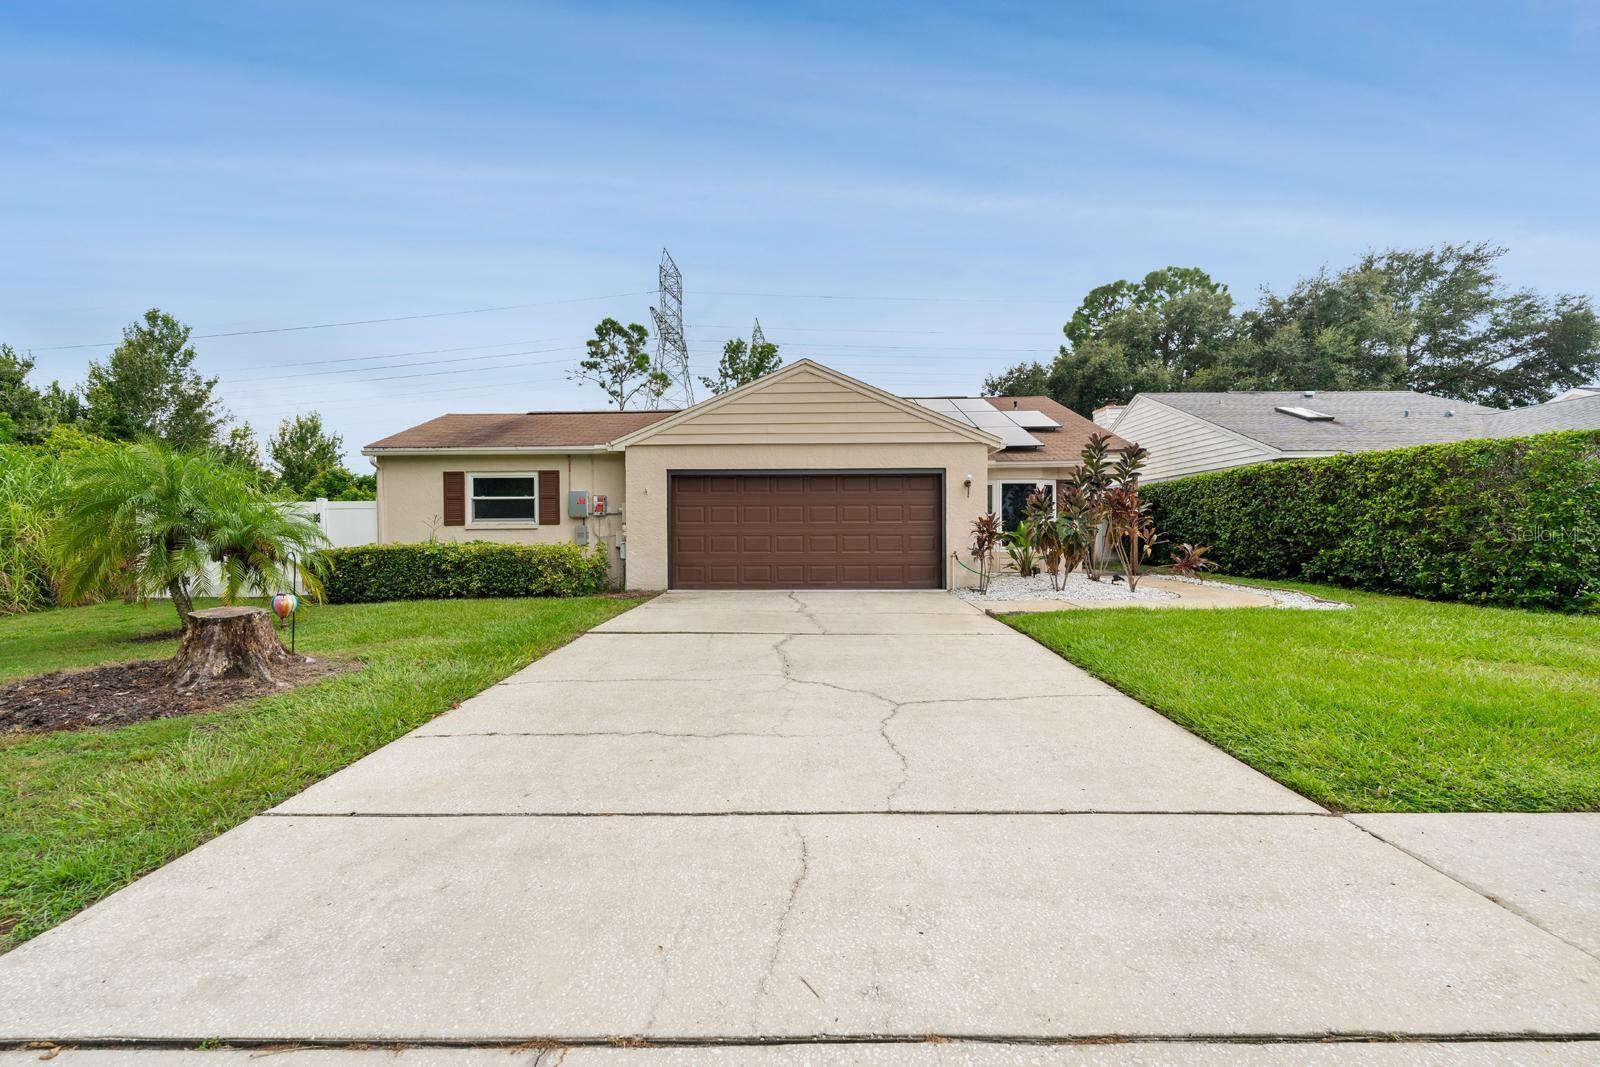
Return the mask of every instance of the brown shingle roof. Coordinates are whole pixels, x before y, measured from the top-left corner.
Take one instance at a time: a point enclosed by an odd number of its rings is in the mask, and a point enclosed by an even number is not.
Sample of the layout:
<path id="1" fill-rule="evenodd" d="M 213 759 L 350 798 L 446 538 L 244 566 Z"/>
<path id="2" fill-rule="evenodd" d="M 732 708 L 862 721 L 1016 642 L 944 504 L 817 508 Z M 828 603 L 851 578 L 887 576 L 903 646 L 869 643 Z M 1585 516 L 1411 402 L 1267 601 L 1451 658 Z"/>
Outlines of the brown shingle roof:
<path id="1" fill-rule="evenodd" d="M 494 414 L 447 414 L 367 445 L 370 450 L 451 448 L 466 449 L 544 448 L 566 446 L 595 446 L 604 444 L 675 414 L 672 410 L 650 411 L 560 411 Z"/>
<path id="2" fill-rule="evenodd" d="M 1016 408 L 1042 412 L 1060 424 L 1059 430 L 1029 430 L 1030 434 L 1043 446 L 1038 449 L 1020 449 L 990 452 L 990 461 L 996 463 L 1046 465 L 1068 463 L 1075 464 L 1081 461 L 1081 453 L 1092 433 L 1098 432 L 1109 437 L 1112 448 L 1124 448 L 1128 442 L 1048 397 L 1038 396 L 1018 397 L 984 397 L 996 409 Z"/>

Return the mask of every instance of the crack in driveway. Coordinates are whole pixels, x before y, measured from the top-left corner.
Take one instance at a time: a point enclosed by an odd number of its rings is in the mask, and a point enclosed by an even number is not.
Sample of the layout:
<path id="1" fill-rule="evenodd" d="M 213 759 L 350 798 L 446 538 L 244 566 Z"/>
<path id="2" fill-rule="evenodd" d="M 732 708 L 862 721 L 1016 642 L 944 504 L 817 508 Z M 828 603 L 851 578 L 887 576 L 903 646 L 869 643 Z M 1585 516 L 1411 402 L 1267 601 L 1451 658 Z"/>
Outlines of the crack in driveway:
<path id="1" fill-rule="evenodd" d="M 752 1026 L 756 1023 L 762 1004 L 768 996 L 769 987 L 788 932 L 789 921 L 796 905 L 800 890 L 809 873 L 809 843 L 798 822 L 791 820 L 790 827 L 799 846 L 798 870 L 791 882 L 783 909 L 778 917 L 772 946 L 756 990 L 755 1000 L 752 1010 Z"/>

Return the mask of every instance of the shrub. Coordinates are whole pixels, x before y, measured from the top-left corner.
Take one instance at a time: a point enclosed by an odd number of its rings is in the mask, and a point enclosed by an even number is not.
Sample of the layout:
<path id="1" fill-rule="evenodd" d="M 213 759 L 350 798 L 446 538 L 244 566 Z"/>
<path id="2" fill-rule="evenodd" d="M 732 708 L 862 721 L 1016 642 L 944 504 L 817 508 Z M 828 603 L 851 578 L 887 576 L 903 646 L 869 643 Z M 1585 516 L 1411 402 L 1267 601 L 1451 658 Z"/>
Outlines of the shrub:
<path id="1" fill-rule="evenodd" d="M 1600 609 L 1600 431 L 1572 431 L 1525 438 L 1481 440 L 1259 465 L 1144 486 L 1160 527 L 1173 541 L 1209 545 L 1219 568 L 1230 574 L 1269 578 L 1299 578 L 1418 597 L 1573 611 Z"/>
<path id="2" fill-rule="evenodd" d="M 324 579 L 326 601 L 333 603 L 355 603 L 392 600 L 509 597 L 568 597 L 594 594 L 607 588 L 609 573 L 607 549 L 598 542 L 590 551 L 573 544 L 523 545 L 476 541 L 378 545 L 331 549 L 322 553 L 328 569 Z"/>

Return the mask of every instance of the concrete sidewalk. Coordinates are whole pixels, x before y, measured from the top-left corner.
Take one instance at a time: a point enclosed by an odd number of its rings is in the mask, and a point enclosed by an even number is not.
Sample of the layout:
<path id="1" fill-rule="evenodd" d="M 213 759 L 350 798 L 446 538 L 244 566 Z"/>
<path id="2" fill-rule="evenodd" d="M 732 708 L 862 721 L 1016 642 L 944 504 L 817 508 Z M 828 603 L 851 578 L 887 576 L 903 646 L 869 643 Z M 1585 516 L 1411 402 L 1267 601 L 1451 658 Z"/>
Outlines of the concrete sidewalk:
<path id="1" fill-rule="evenodd" d="M 1331 816 L 955 598 L 936 593 L 670 594 L 625 614 L 398 741 L 0 959 L 0 1041 L 334 1043 L 689 1043 L 690 1050 L 577 1049 L 569 1062 L 1144 1063 L 1502 1062 L 1470 1039 L 1552 1038 L 1517 1048 L 1525 1063 L 1586 1062 L 1600 1033 L 1600 963 L 1578 929 L 1600 905 L 1578 893 L 1519 894 L 1513 869 L 1469 876 L 1483 845 L 1388 843 L 1416 830 Z M 1578 816 L 1554 832 L 1581 867 L 1596 817 Z M 417 1050 L 401 1062 L 465 1062 L 470 1050 Z M 1326 1037 L 1414 1039 L 1405 1044 L 1313 1045 Z M 1154 1042 L 1117 1048 L 1072 1043 L 1113 1037 Z M 347 1051 L 308 1054 L 307 1062 L 346 1062 Z"/>

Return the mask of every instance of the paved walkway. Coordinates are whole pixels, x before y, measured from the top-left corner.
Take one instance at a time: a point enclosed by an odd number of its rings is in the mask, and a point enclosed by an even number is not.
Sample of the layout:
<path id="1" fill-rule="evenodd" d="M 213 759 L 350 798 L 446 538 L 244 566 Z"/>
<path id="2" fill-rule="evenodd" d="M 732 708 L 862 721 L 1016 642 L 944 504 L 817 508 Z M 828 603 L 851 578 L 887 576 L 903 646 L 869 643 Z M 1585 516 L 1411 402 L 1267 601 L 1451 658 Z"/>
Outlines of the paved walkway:
<path id="1" fill-rule="evenodd" d="M 150 1051 L 76 1051 L 59 1063 L 158 1062 L 177 1044 L 219 1039 L 273 1046 L 313 1041 L 347 1047 L 286 1057 L 313 1065 L 378 1062 L 362 1043 L 537 1045 L 525 1058 L 554 1062 L 546 1046 L 666 1041 L 689 1049 L 572 1049 L 566 1063 L 1228 1063 L 1595 1062 L 1600 1000 L 1595 816 L 1511 826 L 1526 855 L 1500 857 L 1493 825 L 1331 815 L 944 593 L 668 594 L 599 628 L 431 723 L 0 959 L 0 1041 L 134 1042 Z M 405 1065 L 507 1062 L 502 1048 L 407 1052 Z M 244 1064 L 237 1055 L 196 1053 L 193 1063 Z M 1293 1044 L 1332 1037 L 1383 1040 L 1352 1045 Z"/>

